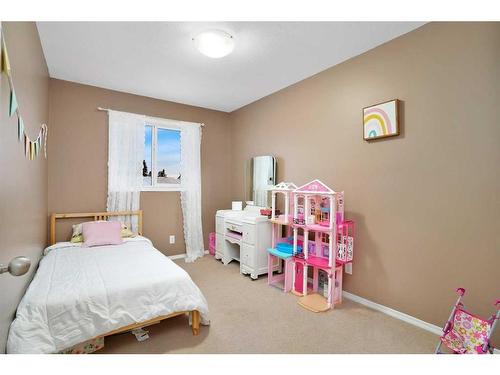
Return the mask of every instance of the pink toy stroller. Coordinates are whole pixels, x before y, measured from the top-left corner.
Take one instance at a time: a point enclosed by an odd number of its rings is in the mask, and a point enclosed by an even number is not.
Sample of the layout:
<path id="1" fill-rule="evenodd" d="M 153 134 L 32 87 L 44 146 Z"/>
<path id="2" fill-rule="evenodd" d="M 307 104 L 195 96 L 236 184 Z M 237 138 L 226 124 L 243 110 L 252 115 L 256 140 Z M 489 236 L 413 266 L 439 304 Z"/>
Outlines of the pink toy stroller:
<path id="1" fill-rule="evenodd" d="M 442 354 L 441 347 L 443 344 L 455 354 L 482 354 L 493 353 L 494 348 L 490 345 L 490 339 L 497 323 L 500 317 L 500 300 L 496 300 L 495 304 L 497 311 L 489 320 L 485 320 L 466 311 L 464 306 L 461 301 L 462 298 L 465 293 L 465 289 L 458 287 L 457 292 L 459 296 L 455 304 L 448 320 L 443 329 L 443 334 L 437 347 L 435 353 Z"/>

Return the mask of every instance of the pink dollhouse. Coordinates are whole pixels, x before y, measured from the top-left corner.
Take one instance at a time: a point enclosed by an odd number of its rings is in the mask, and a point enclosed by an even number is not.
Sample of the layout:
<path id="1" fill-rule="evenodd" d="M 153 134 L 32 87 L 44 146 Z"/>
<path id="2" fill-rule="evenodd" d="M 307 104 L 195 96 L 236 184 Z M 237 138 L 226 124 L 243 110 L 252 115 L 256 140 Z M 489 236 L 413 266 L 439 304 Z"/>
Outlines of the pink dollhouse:
<path id="1" fill-rule="evenodd" d="M 298 188 L 291 189 L 296 185 L 289 183 L 280 183 L 273 188 L 272 213 L 276 208 L 276 201 L 273 197 L 280 192 L 286 195 L 285 202 L 285 215 L 270 218 L 273 225 L 272 248 L 268 250 L 268 281 L 270 285 L 276 284 L 280 281 L 284 281 L 284 292 L 291 291 L 300 297 L 298 304 L 314 312 L 326 311 L 342 301 L 342 281 L 343 265 L 352 262 L 353 258 L 354 232 L 354 222 L 344 220 L 344 192 L 336 192 L 320 181 L 314 180 Z M 280 269 L 282 269 L 281 260 L 285 266 L 284 273 L 274 277 L 273 272 L 277 267 L 276 260 Z M 311 269 L 312 281 L 308 278 Z M 281 226 L 286 226 L 285 232 Z M 290 207 L 286 207 L 287 201 Z"/>

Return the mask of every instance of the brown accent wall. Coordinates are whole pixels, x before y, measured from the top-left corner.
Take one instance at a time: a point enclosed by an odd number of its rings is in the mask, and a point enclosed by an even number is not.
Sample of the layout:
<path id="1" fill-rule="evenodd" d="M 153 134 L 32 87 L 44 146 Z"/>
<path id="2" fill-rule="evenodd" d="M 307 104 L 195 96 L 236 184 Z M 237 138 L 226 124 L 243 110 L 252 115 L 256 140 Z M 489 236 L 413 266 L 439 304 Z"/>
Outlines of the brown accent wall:
<path id="1" fill-rule="evenodd" d="M 17 142 L 17 116 L 8 117 L 9 97 L 9 86 L 6 78 L 3 74 L 1 78 L 0 122 L 0 169 L 1 173 L 0 194 L 0 263 L 6 263 L 15 256 L 25 255 L 31 258 L 32 264 L 29 274 L 15 278 L 9 274 L 0 275 L 0 353 L 4 353 L 9 327 L 18 305 L 37 266 L 42 251 L 46 244 L 47 226 L 47 160 L 41 156 L 32 162 L 25 158 L 23 144 Z M 16 93 L 27 133 L 34 139 L 37 135 L 41 124 L 48 122 L 48 88 L 49 82 L 48 73 L 36 26 L 33 22 L 1 22 L 8 50 Z"/>
<path id="2" fill-rule="evenodd" d="M 50 118 L 49 169 L 48 212 L 85 212 L 106 209 L 107 185 L 107 154 L 108 136 L 107 113 L 96 110 L 98 106 L 164 118 L 205 123 L 202 139 L 202 209 L 205 245 L 208 250 L 207 236 L 209 232 L 214 231 L 214 216 L 217 209 L 228 207 L 230 203 L 230 144 L 229 116 L 227 113 L 88 86 L 55 79 L 51 79 L 49 113 Z M 178 192 L 142 192 L 140 205 L 144 212 L 144 235 L 151 239 L 156 247 L 167 255 L 185 253 L 185 246 L 183 236 L 182 214 Z M 70 224 L 61 224 L 61 229 L 58 233 L 58 240 L 67 239 L 70 235 Z M 171 234 L 176 235 L 176 244 L 170 245 L 168 239 Z"/>
<path id="3" fill-rule="evenodd" d="M 445 322 L 455 298 L 454 289 L 461 286 L 467 288 L 466 305 L 487 317 L 494 311 L 493 300 L 500 297 L 500 56 L 500 23 L 431 23 L 352 59 L 251 104 L 232 113 L 232 199 L 243 199 L 246 190 L 243 165 L 254 155 L 272 154 L 278 157 L 278 179 L 302 184 L 317 177 L 337 190 L 345 190 L 347 217 L 357 221 L 356 250 L 352 276 L 345 276 L 345 290 L 440 326 Z M 394 98 L 402 100 L 402 133 L 399 137 L 367 143 L 362 136 L 362 107 Z M 498 329 L 496 340 L 498 345 L 500 334 Z"/>

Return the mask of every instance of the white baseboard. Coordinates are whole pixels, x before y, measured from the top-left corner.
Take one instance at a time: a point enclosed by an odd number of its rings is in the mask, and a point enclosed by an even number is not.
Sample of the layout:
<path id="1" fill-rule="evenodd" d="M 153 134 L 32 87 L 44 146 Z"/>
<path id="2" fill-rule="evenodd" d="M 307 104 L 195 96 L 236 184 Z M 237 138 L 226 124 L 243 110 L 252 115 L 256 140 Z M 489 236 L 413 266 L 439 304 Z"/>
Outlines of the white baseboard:
<path id="1" fill-rule="evenodd" d="M 396 310 L 361 297 L 345 291 L 343 291 L 343 297 L 350 300 L 358 303 L 368 307 L 374 310 L 379 311 L 385 314 L 408 323 L 432 333 L 439 336 L 442 334 L 442 327 L 437 326 L 414 317 Z M 186 254 L 180 254 L 176 255 L 170 256 L 168 257 L 173 260 L 186 258 Z M 494 354 L 500 354 L 500 349 L 494 349 Z M 205 250 L 205 254 L 209 254 L 209 250 Z"/>
<path id="2" fill-rule="evenodd" d="M 183 259 L 187 256 L 186 255 L 184 252 L 183 254 L 179 254 L 170 256 L 167 257 L 170 258 L 172 260 Z"/>
<path id="3" fill-rule="evenodd" d="M 184 252 L 183 254 L 179 254 L 170 256 L 167 257 L 170 258 L 172 260 L 183 259 L 187 256 L 186 255 Z M 210 251 L 206 250 L 205 249 L 204 254 L 209 254 L 209 252 Z"/>
<path id="4" fill-rule="evenodd" d="M 439 336 L 442 334 L 442 327 L 437 326 L 401 312 L 353 294 L 345 291 L 343 291 L 343 297 L 350 300 L 361 304 L 377 311 L 379 311 L 390 316 L 408 323 L 432 333 Z M 500 354 L 500 349 L 494 349 L 494 354 Z"/>
<path id="5" fill-rule="evenodd" d="M 437 335 L 441 335 L 442 331 L 442 328 L 409 315 L 385 306 L 366 299 L 345 291 L 343 291 L 343 297 L 383 313 L 428 331 Z"/>

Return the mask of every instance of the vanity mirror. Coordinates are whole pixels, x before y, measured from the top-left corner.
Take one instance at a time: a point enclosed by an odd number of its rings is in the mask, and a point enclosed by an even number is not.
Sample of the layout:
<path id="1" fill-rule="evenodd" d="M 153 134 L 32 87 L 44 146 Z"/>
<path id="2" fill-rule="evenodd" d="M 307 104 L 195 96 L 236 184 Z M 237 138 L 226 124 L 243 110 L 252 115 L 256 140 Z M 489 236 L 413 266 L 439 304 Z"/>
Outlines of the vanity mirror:
<path id="1" fill-rule="evenodd" d="M 276 184 L 276 159 L 272 156 L 259 156 L 252 158 L 251 166 L 252 186 L 252 200 L 254 201 L 254 205 L 264 207 L 268 207 L 270 204 L 270 189 Z"/>

